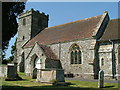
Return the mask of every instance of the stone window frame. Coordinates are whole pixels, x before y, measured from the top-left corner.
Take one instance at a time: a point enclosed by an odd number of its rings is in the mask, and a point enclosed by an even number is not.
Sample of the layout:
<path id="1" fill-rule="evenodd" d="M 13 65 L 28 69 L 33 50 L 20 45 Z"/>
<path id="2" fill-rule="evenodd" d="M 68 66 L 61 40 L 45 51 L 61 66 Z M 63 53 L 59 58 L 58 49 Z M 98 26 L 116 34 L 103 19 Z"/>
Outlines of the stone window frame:
<path id="1" fill-rule="evenodd" d="M 70 63 L 71 65 L 81 65 L 82 64 L 82 50 L 81 47 L 78 44 L 75 43 L 71 45 L 71 47 L 70 47 Z M 81 55 L 79 56 L 79 55 Z M 80 58 L 79 57 L 80 57 Z"/>

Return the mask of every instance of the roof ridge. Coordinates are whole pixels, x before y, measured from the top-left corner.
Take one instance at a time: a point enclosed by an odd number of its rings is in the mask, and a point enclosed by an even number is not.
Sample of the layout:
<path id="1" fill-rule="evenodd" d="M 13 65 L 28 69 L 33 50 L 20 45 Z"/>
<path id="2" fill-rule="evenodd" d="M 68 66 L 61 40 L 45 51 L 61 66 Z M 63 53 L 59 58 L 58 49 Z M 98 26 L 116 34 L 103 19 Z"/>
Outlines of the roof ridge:
<path id="1" fill-rule="evenodd" d="M 66 25 L 74 23 L 81 21 L 87 20 L 95 17 L 101 16 L 103 15 L 99 15 L 97 16 L 91 17 L 78 20 L 77 20 L 70 22 L 62 24 L 49 27 L 45 28 L 46 29 L 54 28 L 57 27 Z"/>

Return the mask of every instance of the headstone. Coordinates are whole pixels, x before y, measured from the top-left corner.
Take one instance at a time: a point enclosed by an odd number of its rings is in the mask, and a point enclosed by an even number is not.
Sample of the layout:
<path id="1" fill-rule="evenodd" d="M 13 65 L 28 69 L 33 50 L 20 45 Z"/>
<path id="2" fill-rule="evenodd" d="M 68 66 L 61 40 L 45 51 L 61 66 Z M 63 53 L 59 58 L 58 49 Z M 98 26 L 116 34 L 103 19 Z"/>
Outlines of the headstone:
<path id="1" fill-rule="evenodd" d="M 98 86 L 98 88 L 103 88 L 104 86 L 104 71 L 102 70 L 100 70 L 99 73 Z"/>
<path id="2" fill-rule="evenodd" d="M 15 63 L 13 64 L 8 64 L 7 67 L 8 68 L 7 71 L 7 78 L 8 78 L 12 79 L 17 78 L 17 64 Z"/>

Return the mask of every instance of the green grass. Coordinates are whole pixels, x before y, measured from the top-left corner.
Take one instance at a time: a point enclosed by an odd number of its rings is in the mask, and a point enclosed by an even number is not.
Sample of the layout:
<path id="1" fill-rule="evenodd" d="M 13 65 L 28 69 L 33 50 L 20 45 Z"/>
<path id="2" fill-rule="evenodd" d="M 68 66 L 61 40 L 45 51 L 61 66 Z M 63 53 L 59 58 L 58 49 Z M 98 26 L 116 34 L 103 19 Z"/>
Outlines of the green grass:
<path id="1" fill-rule="evenodd" d="M 84 90 L 117 90 L 118 88 L 118 84 L 109 83 L 105 83 L 104 85 L 105 87 L 101 89 L 98 89 L 97 84 L 97 82 L 92 82 L 80 81 L 76 81 L 68 80 L 65 82 L 69 82 L 72 84 L 68 86 L 54 86 L 49 84 L 43 83 L 35 82 L 35 79 L 30 79 L 32 78 L 27 76 L 23 73 L 19 73 L 19 74 L 21 78 L 22 76 L 23 80 L 15 81 L 5 81 L 3 78 L 2 82 L 2 86 L 3 86 L 2 90 L 10 90 L 8 89 L 17 90 L 40 90 L 44 89 L 42 90 L 48 89 L 46 90 L 52 89 L 56 89 L 57 87 L 57 90 L 63 90 L 64 88 L 67 89 L 67 88 L 69 89 L 73 89 L 77 90 L 75 89 Z"/>

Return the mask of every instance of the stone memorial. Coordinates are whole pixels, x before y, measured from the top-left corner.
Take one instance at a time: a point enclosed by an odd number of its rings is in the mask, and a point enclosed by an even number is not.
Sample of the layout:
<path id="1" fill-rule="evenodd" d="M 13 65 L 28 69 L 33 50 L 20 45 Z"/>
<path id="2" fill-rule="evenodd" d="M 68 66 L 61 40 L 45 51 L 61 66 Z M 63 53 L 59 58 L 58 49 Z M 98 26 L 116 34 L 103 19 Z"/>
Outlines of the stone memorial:
<path id="1" fill-rule="evenodd" d="M 40 82 L 44 82 L 49 83 L 54 80 L 54 81 L 59 82 L 65 82 L 64 75 L 64 70 L 62 69 L 38 69 L 37 72 L 37 77 L 36 81 Z"/>
<path id="2" fill-rule="evenodd" d="M 104 86 L 104 71 L 102 70 L 100 70 L 99 73 L 98 86 L 98 88 L 103 88 Z"/>
<path id="3" fill-rule="evenodd" d="M 17 71 L 17 63 L 9 63 L 7 66 L 7 78 L 4 80 L 8 81 L 22 79 L 18 76 Z"/>

